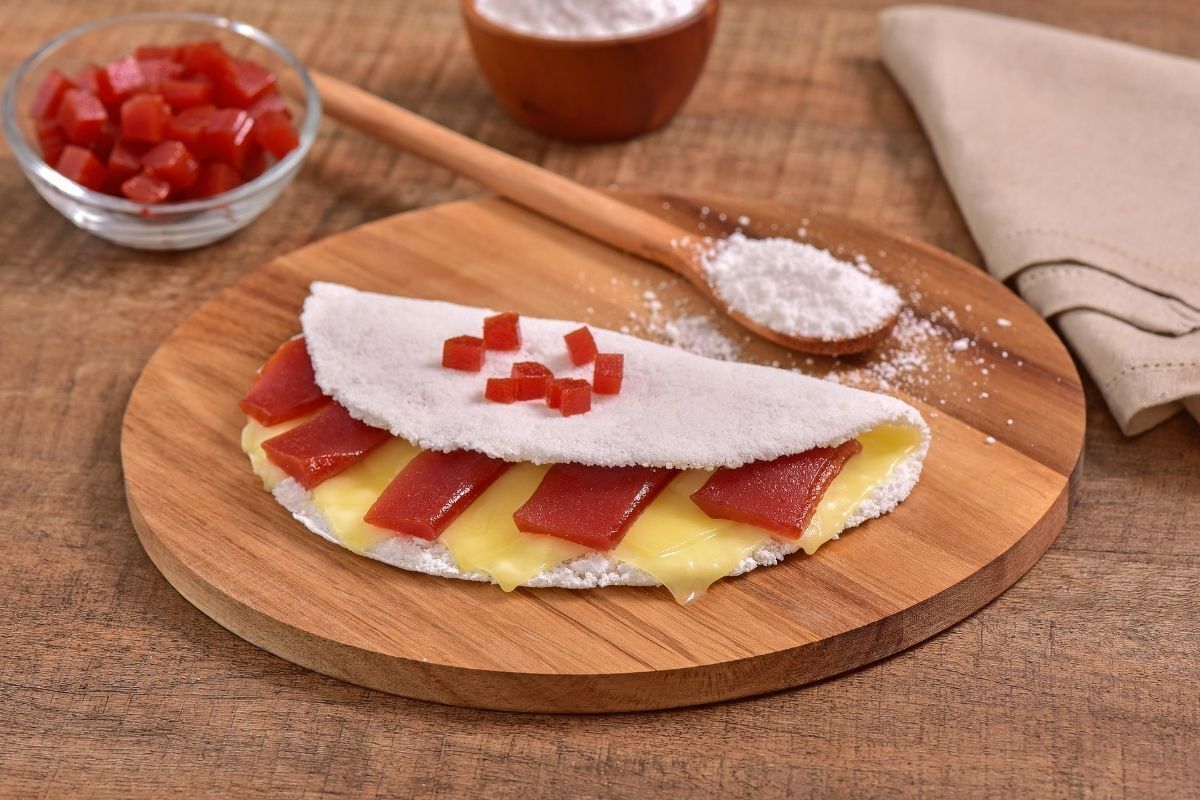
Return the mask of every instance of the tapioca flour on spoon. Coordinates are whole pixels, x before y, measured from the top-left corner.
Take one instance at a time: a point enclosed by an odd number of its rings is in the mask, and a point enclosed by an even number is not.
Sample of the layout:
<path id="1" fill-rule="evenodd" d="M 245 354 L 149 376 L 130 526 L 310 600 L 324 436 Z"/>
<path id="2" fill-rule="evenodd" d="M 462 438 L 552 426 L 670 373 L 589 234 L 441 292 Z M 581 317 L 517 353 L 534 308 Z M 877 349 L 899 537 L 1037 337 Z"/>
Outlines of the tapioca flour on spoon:
<path id="1" fill-rule="evenodd" d="M 718 241 L 701 256 L 701 264 L 714 291 L 729 307 L 757 323 L 786 336 L 831 340 L 856 338 L 888 326 L 899 312 L 903 303 L 899 292 L 893 287 L 869 275 L 852 263 L 840 260 L 826 250 L 785 238 L 754 239 L 736 231 L 727 238 Z"/>

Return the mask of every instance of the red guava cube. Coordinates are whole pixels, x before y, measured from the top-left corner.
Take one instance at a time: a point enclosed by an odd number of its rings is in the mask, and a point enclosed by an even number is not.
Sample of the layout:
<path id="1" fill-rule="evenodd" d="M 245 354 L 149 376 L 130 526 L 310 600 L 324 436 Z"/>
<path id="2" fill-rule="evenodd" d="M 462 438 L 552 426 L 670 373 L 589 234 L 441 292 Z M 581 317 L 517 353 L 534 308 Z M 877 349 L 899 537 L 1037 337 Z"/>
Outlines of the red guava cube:
<path id="1" fill-rule="evenodd" d="M 458 336 L 445 340 L 443 347 L 442 366 L 451 369 L 476 372 L 481 370 L 484 363 L 484 347 L 482 338 L 469 336 Z"/>
<path id="2" fill-rule="evenodd" d="M 589 328 L 584 326 L 564 336 L 570 358 L 574 365 L 579 366 L 592 362 L 597 354 L 597 347 Z"/>
<path id="3" fill-rule="evenodd" d="M 276 78 L 272 72 L 260 64 L 251 60 L 234 61 L 231 69 L 219 77 L 214 77 L 215 83 L 214 96 L 218 105 L 235 107 L 244 109 L 251 105 L 253 101 L 264 94 L 274 86 Z"/>
<path id="4" fill-rule="evenodd" d="M 145 85 L 148 90 L 161 92 L 161 86 L 168 81 L 180 78 L 184 73 L 186 69 L 183 65 L 171 59 L 156 58 L 148 59 L 139 58 L 137 62 L 145 79 Z"/>
<path id="5" fill-rule="evenodd" d="M 98 76 L 101 68 L 94 64 L 89 64 L 80 69 L 73 78 L 73 82 L 76 88 L 87 91 L 95 95 L 99 90 L 99 81 Z"/>
<path id="6" fill-rule="evenodd" d="M 550 369 L 537 362 L 517 362 L 512 365 L 510 376 L 517 380 L 516 400 L 531 400 L 545 397 L 550 383 L 554 376 Z"/>
<path id="7" fill-rule="evenodd" d="M 560 409 L 563 389 L 571 386 L 586 385 L 587 381 L 582 379 L 574 378 L 561 378 L 551 380 L 547 386 L 546 399 L 548 407 L 556 409 Z"/>
<path id="8" fill-rule="evenodd" d="M 250 181 L 262 174 L 268 166 L 266 152 L 258 142 L 254 139 L 248 147 L 242 171 L 242 177 L 244 181 Z"/>
<path id="9" fill-rule="evenodd" d="M 483 319 L 483 336 L 487 349 L 493 350 L 510 351 L 519 350 L 521 346 L 521 337 L 519 325 L 519 315 L 513 312 L 506 312 Z"/>
<path id="10" fill-rule="evenodd" d="M 63 94 L 56 117 L 59 124 L 71 143 L 87 147 L 96 143 L 103 133 L 104 123 L 108 121 L 108 114 L 103 104 L 94 94 L 80 89 L 68 89 Z"/>
<path id="11" fill-rule="evenodd" d="M 171 116 L 170 108 L 158 94 L 143 93 L 133 96 L 121 105 L 120 113 L 122 137 L 132 141 L 155 143 L 162 141 L 165 137 L 166 128 Z"/>
<path id="12" fill-rule="evenodd" d="M 265 93 L 250 105 L 247 110 L 256 121 L 265 114 L 275 112 L 283 114 L 290 120 L 291 116 L 284 99 L 278 92 L 273 89 Z"/>
<path id="13" fill-rule="evenodd" d="M 57 70 L 51 70 L 45 77 L 36 94 L 30 113 L 35 122 L 55 119 L 62 100 L 67 90 L 74 88 L 74 84 L 61 72 Z"/>
<path id="14" fill-rule="evenodd" d="M 213 93 L 212 83 L 203 77 L 186 79 L 168 79 L 161 82 L 158 86 L 158 92 L 172 109 L 177 112 L 183 109 L 205 105 L 211 102 Z"/>
<path id="15" fill-rule="evenodd" d="M 56 164 L 68 142 L 67 137 L 54 118 L 35 121 L 35 133 L 43 159 L 48 164 L 52 165 Z"/>
<path id="16" fill-rule="evenodd" d="M 108 159 L 119 135 L 120 129 L 111 119 L 105 121 L 101 127 L 101 131 L 99 136 L 91 146 L 92 152 L 103 162 Z"/>
<path id="17" fill-rule="evenodd" d="M 517 378 L 489 378 L 486 383 L 485 398 L 490 401 L 505 404 L 512 404 L 517 398 Z"/>
<path id="18" fill-rule="evenodd" d="M 592 388 L 586 381 L 580 380 L 580 382 L 565 386 L 560 389 L 559 409 L 562 416 L 566 417 L 585 413 L 591 411 L 592 397 Z"/>
<path id="19" fill-rule="evenodd" d="M 206 158 L 222 161 L 240 171 L 245 165 L 247 154 L 253 141 L 251 134 L 254 126 L 254 121 L 243 109 L 223 108 L 218 110 L 209 117 L 201 137 L 200 152 Z"/>
<path id="20" fill-rule="evenodd" d="M 216 113 L 217 108 L 209 103 L 184 109 L 172 115 L 167 124 L 165 133 L 167 138 L 181 141 L 193 154 L 198 153 L 204 131 L 211 116 Z"/>
<path id="21" fill-rule="evenodd" d="M 189 189 L 198 180 L 199 164 L 182 142 L 175 140 L 166 140 L 152 147 L 142 158 L 142 164 L 150 176 L 168 181 L 173 187 Z"/>
<path id="22" fill-rule="evenodd" d="M 188 196 L 195 199 L 202 199 L 216 196 L 239 186 L 243 182 L 238 172 L 228 165 L 220 162 L 201 164 L 197 181 L 188 192 Z"/>
<path id="23" fill-rule="evenodd" d="M 282 159 L 299 145 L 299 134 L 288 116 L 281 112 L 266 112 L 255 117 L 254 133 L 257 142 L 278 161 Z"/>
<path id="24" fill-rule="evenodd" d="M 105 179 L 105 168 L 98 158 L 90 151 L 85 148 L 68 143 L 64 148 L 55 165 L 55 169 L 69 179 L 92 190 L 99 191 L 103 186 Z"/>
<path id="25" fill-rule="evenodd" d="M 109 181 L 115 181 L 118 185 L 142 170 L 142 158 L 149 148 L 148 144 L 120 139 L 115 144 L 109 156 L 107 164 Z"/>
<path id="26" fill-rule="evenodd" d="M 132 55 L 107 64 L 96 73 L 98 98 L 107 106 L 117 106 L 134 95 L 145 90 L 148 85 L 140 64 Z"/>
<path id="27" fill-rule="evenodd" d="M 169 182 L 153 176 L 146 172 L 142 172 L 122 182 L 120 188 L 122 194 L 127 198 L 137 203 L 148 205 L 160 203 L 167 200 L 172 188 Z"/>
<path id="28" fill-rule="evenodd" d="M 214 81 L 225 79 L 232 74 L 234 67 L 234 62 L 218 41 L 208 40 L 180 46 L 178 57 L 188 70 L 194 73 L 202 74 Z"/>
<path id="29" fill-rule="evenodd" d="M 623 380 L 623 354 L 615 354 L 601 353 L 596 355 L 593 376 L 593 391 L 597 394 L 614 395 L 619 394 Z"/>

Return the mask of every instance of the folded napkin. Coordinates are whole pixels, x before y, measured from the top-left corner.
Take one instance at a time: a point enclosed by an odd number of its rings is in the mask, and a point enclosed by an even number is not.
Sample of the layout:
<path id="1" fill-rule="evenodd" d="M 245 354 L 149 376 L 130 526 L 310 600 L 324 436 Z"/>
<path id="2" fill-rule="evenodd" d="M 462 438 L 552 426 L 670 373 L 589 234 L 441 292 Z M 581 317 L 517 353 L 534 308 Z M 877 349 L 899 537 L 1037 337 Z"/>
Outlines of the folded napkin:
<path id="1" fill-rule="evenodd" d="M 917 109 L 944 172 L 992 274 L 1011 283 L 1036 310 L 1051 318 L 1097 384 L 1126 436 L 1149 430 L 1184 407 L 1200 420 L 1200 61 L 992 14 L 937 6 L 903 6 L 884 11 L 881 18 L 884 61 Z"/>

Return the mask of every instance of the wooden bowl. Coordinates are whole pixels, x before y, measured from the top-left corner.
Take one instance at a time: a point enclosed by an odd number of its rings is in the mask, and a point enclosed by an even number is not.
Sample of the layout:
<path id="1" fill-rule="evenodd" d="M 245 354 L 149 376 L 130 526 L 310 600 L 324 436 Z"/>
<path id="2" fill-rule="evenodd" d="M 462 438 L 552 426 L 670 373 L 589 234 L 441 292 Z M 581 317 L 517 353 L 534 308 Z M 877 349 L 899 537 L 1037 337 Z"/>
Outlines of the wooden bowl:
<path id="1" fill-rule="evenodd" d="M 696 12 L 669 26 L 644 33 L 609 39 L 557 39 L 527 34 L 496 24 L 476 11 L 474 0 L 461 0 L 462 15 L 477 62 L 497 97 L 517 121 L 546 136 L 577 141 L 620 141 L 664 126 L 686 100 L 702 70 L 715 31 L 719 0 L 707 0 Z"/>

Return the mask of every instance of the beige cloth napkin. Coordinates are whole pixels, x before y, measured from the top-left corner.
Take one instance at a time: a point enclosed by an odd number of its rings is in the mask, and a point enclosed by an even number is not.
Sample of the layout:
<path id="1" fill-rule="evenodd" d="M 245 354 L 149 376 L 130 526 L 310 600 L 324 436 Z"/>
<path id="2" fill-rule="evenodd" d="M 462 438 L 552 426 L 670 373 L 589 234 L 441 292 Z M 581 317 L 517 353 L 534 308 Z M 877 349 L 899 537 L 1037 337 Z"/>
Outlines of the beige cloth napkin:
<path id="1" fill-rule="evenodd" d="M 981 12 L 924 5 L 889 8 L 881 17 L 884 61 L 917 109 L 945 174 L 993 275 L 1012 282 L 1033 308 L 1056 321 L 1059 330 L 1098 385 L 1126 436 L 1139 434 L 1185 408 L 1200 420 L 1200 62 L 1109 40 Z"/>

